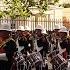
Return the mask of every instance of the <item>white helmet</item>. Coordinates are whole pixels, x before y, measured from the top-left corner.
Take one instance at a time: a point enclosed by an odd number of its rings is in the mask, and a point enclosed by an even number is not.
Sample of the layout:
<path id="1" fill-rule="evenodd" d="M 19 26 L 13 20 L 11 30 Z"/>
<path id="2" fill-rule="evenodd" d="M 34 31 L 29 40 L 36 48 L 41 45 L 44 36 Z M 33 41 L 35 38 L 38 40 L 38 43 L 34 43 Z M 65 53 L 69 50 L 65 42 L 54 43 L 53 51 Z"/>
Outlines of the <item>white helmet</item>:
<path id="1" fill-rule="evenodd" d="M 57 23 L 54 27 L 54 29 L 60 29 L 59 23 L 58 25 Z"/>
<path id="2" fill-rule="evenodd" d="M 12 31 L 11 29 L 11 25 L 9 23 L 5 22 L 3 22 L 2 24 L 1 22 L 0 29 L 1 30 Z"/>
<path id="3" fill-rule="evenodd" d="M 59 31 L 60 32 L 67 33 L 68 31 L 66 27 L 64 26 L 62 26 Z"/>
<path id="4" fill-rule="evenodd" d="M 46 31 L 46 29 L 43 29 L 42 32 L 43 34 L 47 34 Z"/>
<path id="5" fill-rule="evenodd" d="M 24 31 L 24 27 L 23 26 L 19 26 L 17 30 L 19 30 Z"/>
<path id="6" fill-rule="evenodd" d="M 38 24 L 35 29 L 38 29 L 43 30 L 43 29 L 42 25 Z"/>
<path id="7" fill-rule="evenodd" d="M 29 26 L 25 26 L 25 30 L 30 31 L 31 31 L 31 28 Z"/>
<path id="8" fill-rule="evenodd" d="M 16 32 L 18 30 L 16 29 L 12 29 L 12 32 Z"/>

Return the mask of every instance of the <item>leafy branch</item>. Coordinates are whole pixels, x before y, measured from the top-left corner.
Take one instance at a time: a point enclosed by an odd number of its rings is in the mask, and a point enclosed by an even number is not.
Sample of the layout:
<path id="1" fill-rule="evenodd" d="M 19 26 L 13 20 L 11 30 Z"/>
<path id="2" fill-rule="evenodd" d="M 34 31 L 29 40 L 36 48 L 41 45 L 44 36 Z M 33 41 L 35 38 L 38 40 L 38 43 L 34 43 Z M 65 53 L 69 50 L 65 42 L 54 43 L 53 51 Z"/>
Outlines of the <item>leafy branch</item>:
<path id="1" fill-rule="evenodd" d="M 16 19 L 18 17 L 27 17 L 31 15 L 31 13 L 29 9 L 29 7 L 35 6 L 41 9 L 42 12 L 47 10 L 48 9 L 48 5 L 53 2 L 51 1 L 53 0 L 4 0 L 4 4 L 6 5 L 6 9 L 2 11 L 0 11 L 0 18 L 5 15 L 1 14 L 3 13 L 8 16 L 12 18 L 12 19 Z M 60 0 L 54 0 L 54 4 L 59 1 Z"/>

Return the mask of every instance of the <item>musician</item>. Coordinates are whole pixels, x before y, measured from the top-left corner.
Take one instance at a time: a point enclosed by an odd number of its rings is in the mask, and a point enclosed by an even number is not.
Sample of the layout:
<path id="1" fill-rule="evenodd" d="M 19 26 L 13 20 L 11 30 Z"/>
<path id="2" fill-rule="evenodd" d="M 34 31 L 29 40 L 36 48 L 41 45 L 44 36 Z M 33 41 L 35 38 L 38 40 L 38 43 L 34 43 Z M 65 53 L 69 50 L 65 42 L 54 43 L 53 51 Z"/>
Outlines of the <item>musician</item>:
<path id="1" fill-rule="evenodd" d="M 68 32 L 66 27 L 64 25 L 59 31 L 59 36 L 61 39 L 60 45 L 62 50 L 64 50 L 63 55 L 64 58 L 67 59 L 67 54 L 68 50 L 67 52 L 68 48 L 67 37 L 67 32 Z"/>
<path id="2" fill-rule="evenodd" d="M 27 50 L 29 50 L 30 54 L 34 49 L 33 38 L 30 27 L 26 26 L 25 29 L 25 36 L 27 39 L 29 49 L 28 47 Z"/>
<path id="3" fill-rule="evenodd" d="M 41 25 L 38 25 L 35 30 L 36 34 L 37 42 L 37 44 L 39 48 L 39 50 L 42 56 L 45 54 L 43 52 L 46 52 L 47 54 L 48 50 L 48 45 L 49 45 L 47 40 L 45 36 L 45 34 L 44 36 L 42 32 L 43 28 Z M 45 55 L 45 56 L 46 56 L 47 55 Z"/>
<path id="4" fill-rule="evenodd" d="M 37 41 L 37 45 L 38 45 L 37 51 L 41 53 L 42 57 L 42 58 L 46 57 L 46 55 L 48 52 L 48 45 L 49 45 L 45 35 L 43 30 L 44 30 L 42 26 L 41 25 L 37 25 L 36 30 L 35 28 L 35 33 Z M 42 62 L 40 65 L 36 67 L 36 70 L 39 70 L 41 67 Z M 47 68 L 47 70 L 48 70 L 48 69 Z"/>
<path id="5" fill-rule="evenodd" d="M 20 52 L 23 48 L 24 50 L 24 45 L 25 41 L 24 43 L 25 37 L 21 34 L 24 33 L 24 27 L 23 26 L 19 26 L 17 30 L 17 34 L 18 36 L 17 40 L 18 52 Z"/>
<path id="6" fill-rule="evenodd" d="M 13 57 L 14 53 L 16 50 L 16 45 L 15 41 L 11 38 L 9 37 L 10 33 L 11 32 L 9 28 L 11 27 L 6 23 L 2 23 L 0 26 L 1 26 L 0 29 L 1 27 L 0 32 L 0 70 L 10 70 L 13 62 L 11 61 L 13 61 Z"/>
<path id="7" fill-rule="evenodd" d="M 52 39 L 51 43 L 55 45 L 53 49 L 53 50 L 57 50 L 58 48 L 58 44 L 59 36 L 59 32 L 57 32 L 61 29 L 60 28 L 59 24 L 56 24 L 54 27 L 54 29 L 52 35 Z"/>
<path id="8" fill-rule="evenodd" d="M 26 53 L 27 51 L 30 52 L 32 51 L 32 45 L 33 47 L 32 42 L 30 31 L 29 27 L 27 30 L 26 28 L 24 29 L 23 27 L 18 30 L 19 32 L 18 31 L 19 35 L 18 42 L 20 47 L 22 48 L 20 49 L 22 53 L 23 52 L 25 51 Z"/>

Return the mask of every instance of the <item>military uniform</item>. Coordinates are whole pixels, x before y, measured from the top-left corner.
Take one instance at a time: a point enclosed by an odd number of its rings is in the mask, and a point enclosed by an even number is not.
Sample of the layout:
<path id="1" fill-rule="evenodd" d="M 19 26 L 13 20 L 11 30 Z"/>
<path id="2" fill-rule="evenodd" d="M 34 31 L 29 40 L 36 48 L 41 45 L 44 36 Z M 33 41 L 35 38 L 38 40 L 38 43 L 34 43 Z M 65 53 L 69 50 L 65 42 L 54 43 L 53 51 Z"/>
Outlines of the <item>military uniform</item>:
<path id="1" fill-rule="evenodd" d="M 67 51 L 68 46 L 67 39 L 67 32 L 68 32 L 66 27 L 64 25 L 59 31 L 60 34 L 59 35 L 61 39 L 60 45 L 62 50 L 66 49 L 67 50 L 62 53 L 64 58 L 67 59 L 67 54 L 68 56 Z"/>
<path id="2" fill-rule="evenodd" d="M 16 52 L 16 44 L 14 40 L 10 38 L 9 37 L 10 30 L 8 25 L 6 24 L 8 23 L 4 23 L 4 26 L 2 23 L 1 27 L 2 27 L 0 30 L 0 70 L 10 70 L 13 62 L 12 59 L 13 61 L 13 57 L 15 50 Z M 2 59 L 1 60 L 1 58 L 2 58 Z"/>
<path id="3" fill-rule="evenodd" d="M 42 49 L 40 51 L 41 55 L 46 57 L 46 53 L 48 53 L 48 50 L 49 44 L 45 36 L 41 37 L 41 38 L 37 40 L 37 44 L 39 48 L 42 47 Z M 44 52 L 45 52 L 45 53 L 44 54 Z"/>
<path id="4" fill-rule="evenodd" d="M 3 50 L 4 49 L 4 53 L 6 53 L 6 57 L 5 58 L 3 58 L 3 60 L 0 60 L 0 70 L 10 70 L 13 62 L 13 56 L 14 56 L 14 52 L 16 52 L 16 43 L 11 39 L 5 43 L 4 45 L 2 45 Z M 7 59 L 6 60 L 4 60 L 7 57 Z M 0 50 L 2 50 L 0 49 Z M 4 47 L 4 48 L 3 47 Z M 8 60 L 7 59 L 8 59 Z M 7 61 L 6 61 L 7 60 Z"/>
<path id="5" fill-rule="evenodd" d="M 32 38 L 32 37 L 29 31 L 29 29 L 25 29 L 23 28 L 21 29 L 22 28 L 18 29 L 22 31 L 21 32 L 18 38 L 19 48 L 23 54 L 24 51 L 28 52 L 26 51 L 31 52 L 33 50 L 32 45 L 33 47 Z M 24 32 L 24 33 L 23 34 L 23 32 Z"/>
<path id="6" fill-rule="evenodd" d="M 49 44 L 47 40 L 45 35 L 44 34 L 45 31 L 43 32 L 44 29 L 43 28 L 41 25 L 37 25 L 36 30 L 35 28 L 36 33 L 36 37 L 37 41 L 38 50 L 41 54 L 43 59 L 43 57 L 46 57 L 46 53 L 48 52 L 48 48 Z M 40 69 L 47 70 L 48 70 L 47 64 L 46 63 L 46 67 L 41 66 L 44 64 L 40 63 L 37 67 L 36 65 L 36 70 L 42 70 Z M 45 68 L 47 69 L 44 69 Z"/>
<path id="7" fill-rule="evenodd" d="M 45 29 L 40 25 L 37 25 L 36 30 L 37 34 L 36 32 L 37 38 L 37 44 L 40 49 L 40 51 L 42 55 L 42 57 L 44 53 L 42 52 L 44 52 L 47 53 L 48 51 L 49 44 L 45 35 L 43 34 L 47 32 L 43 30 Z"/>

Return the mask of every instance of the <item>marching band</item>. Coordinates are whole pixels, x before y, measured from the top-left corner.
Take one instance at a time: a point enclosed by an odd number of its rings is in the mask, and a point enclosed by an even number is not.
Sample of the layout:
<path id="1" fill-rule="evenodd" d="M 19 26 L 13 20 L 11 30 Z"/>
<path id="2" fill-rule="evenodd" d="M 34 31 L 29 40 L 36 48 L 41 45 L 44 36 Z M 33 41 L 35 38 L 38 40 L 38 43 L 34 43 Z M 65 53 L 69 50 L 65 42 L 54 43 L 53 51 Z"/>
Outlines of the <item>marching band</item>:
<path id="1" fill-rule="evenodd" d="M 0 30 L 0 70 L 67 70 L 69 62 L 68 61 L 70 58 L 70 37 L 69 37 L 67 28 L 64 26 L 63 26 L 60 28 L 58 24 L 56 24 L 53 31 L 46 31 L 46 29 L 45 29 L 40 25 L 36 25 L 38 26 L 34 29 L 36 30 L 31 31 L 31 29 L 27 26 L 26 25 L 25 30 L 23 26 L 19 26 L 17 30 L 15 28 L 14 30 L 9 28 L 11 27 L 7 24 L 5 23 L 1 25 Z M 52 69 L 49 69 L 48 62 L 52 65 Z"/>

